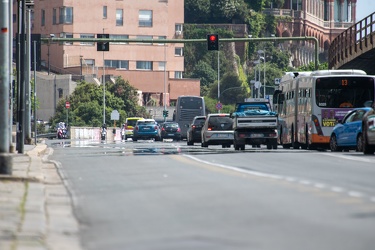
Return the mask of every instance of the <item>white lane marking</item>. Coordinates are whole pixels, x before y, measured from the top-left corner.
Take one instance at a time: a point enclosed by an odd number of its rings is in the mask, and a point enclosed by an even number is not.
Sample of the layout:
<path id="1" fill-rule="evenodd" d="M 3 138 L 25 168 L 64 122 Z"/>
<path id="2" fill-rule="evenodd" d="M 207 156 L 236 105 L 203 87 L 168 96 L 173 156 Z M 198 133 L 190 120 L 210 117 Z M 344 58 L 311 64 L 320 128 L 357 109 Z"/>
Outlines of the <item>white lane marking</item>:
<path id="1" fill-rule="evenodd" d="M 207 161 L 199 159 L 191 155 L 187 155 L 183 154 L 183 156 L 202 163 L 226 169 L 231 170 L 238 172 L 255 176 L 274 179 L 279 180 L 285 180 L 291 182 L 298 182 L 299 184 L 308 185 L 312 185 L 317 188 L 323 189 L 325 188 L 329 188 L 334 192 L 341 193 L 346 189 L 339 187 L 335 186 L 331 186 L 331 187 L 325 184 L 321 183 L 315 183 L 311 181 L 303 179 L 304 180 L 299 180 L 298 178 L 290 176 L 277 175 L 273 174 L 269 174 L 251 170 L 248 170 L 240 168 L 212 162 Z M 347 195 L 352 196 L 350 197 L 364 198 L 366 195 L 356 191 L 347 191 Z M 375 197 L 369 197 L 370 201 L 375 202 Z"/>
<path id="2" fill-rule="evenodd" d="M 314 187 L 321 189 L 323 189 L 327 186 L 325 184 L 319 183 L 315 183 Z"/>
<path id="3" fill-rule="evenodd" d="M 339 154 L 331 153 L 325 153 L 322 155 L 327 155 L 333 157 L 349 160 L 357 161 L 361 161 L 363 162 L 370 163 L 374 161 L 368 158 L 364 158 L 356 156 L 351 156 Z"/>
<path id="4" fill-rule="evenodd" d="M 340 187 L 333 187 L 330 189 L 334 192 L 336 192 L 340 193 L 344 191 L 344 189 Z"/>
<path id="5" fill-rule="evenodd" d="M 349 191 L 348 194 L 349 196 L 359 198 L 364 196 L 362 193 L 353 191 Z"/>

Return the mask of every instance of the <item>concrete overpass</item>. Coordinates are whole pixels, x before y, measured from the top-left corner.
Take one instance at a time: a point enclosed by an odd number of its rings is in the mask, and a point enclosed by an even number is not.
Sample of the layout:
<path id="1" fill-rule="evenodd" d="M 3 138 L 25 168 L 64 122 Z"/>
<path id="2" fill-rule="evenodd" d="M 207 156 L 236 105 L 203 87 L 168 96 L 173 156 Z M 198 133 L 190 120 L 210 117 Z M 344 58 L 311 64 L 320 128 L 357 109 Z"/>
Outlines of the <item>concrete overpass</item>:
<path id="1" fill-rule="evenodd" d="M 358 22 L 336 37 L 332 42 L 329 49 L 329 53 L 328 57 L 330 69 L 361 69 L 370 75 L 375 75 L 375 12 Z"/>

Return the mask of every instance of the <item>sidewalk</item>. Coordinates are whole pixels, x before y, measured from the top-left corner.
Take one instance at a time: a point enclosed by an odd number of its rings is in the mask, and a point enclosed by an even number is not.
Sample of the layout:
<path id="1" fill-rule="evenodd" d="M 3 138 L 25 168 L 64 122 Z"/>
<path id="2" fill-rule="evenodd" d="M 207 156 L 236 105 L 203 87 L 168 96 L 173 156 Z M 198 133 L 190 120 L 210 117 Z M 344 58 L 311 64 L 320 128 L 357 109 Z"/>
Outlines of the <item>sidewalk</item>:
<path id="1" fill-rule="evenodd" d="M 16 154 L 12 155 L 12 175 L 0 175 L 0 250 L 78 250 L 82 249 L 79 240 L 79 225 L 73 214 L 72 207 L 72 200 L 59 174 L 57 167 L 51 162 L 47 161 L 47 146 L 43 143 L 35 145 L 25 145 L 25 154 Z"/>

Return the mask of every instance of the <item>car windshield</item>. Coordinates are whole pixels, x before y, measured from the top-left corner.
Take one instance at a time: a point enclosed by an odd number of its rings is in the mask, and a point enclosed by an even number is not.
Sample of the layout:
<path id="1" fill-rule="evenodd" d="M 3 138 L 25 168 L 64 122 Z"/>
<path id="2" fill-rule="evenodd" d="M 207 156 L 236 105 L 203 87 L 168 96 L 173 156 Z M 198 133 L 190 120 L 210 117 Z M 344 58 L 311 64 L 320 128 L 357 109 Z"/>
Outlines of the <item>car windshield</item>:
<path id="1" fill-rule="evenodd" d="M 232 130 L 233 122 L 231 118 L 227 116 L 214 116 L 209 118 L 208 125 L 211 130 Z"/>
<path id="2" fill-rule="evenodd" d="M 154 121 L 138 121 L 138 125 L 156 125 L 156 122 Z"/>
<path id="3" fill-rule="evenodd" d="M 195 125 L 203 125 L 206 119 L 204 118 L 198 118 L 200 119 L 195 119 L 194 124 Z"/>
<path id="4" fill-rule="evenodd" d="M 170 127 L 175 128 L 179 127 L 178 123 L 165 123 L 164 122 L 163 127 L 167 128 Z"/>
<path id="5" fill-rule="evenodd" d="M 136 119 L 132 119 L 127 121 L 127 126 L 136 126 L 134 125 L 138 122 L 137 121 Z"/>

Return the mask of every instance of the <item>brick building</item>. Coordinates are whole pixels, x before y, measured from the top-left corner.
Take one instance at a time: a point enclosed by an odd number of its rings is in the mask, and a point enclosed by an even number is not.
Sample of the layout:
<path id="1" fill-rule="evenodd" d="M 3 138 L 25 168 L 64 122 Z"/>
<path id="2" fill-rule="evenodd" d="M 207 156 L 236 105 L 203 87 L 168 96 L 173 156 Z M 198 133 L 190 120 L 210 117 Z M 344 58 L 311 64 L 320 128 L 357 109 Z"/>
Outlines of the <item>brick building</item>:
<path id="1" fill-rule="evenodd" d="M 111 42 L 109 51 L 97 51 L 97 45 L 93 42 L 52 42 L 50 43 L 42 43 L 38 51 L 42 68 L 49 74 L 70 74 L 73 80 L 78 79 L 93 79 L 100 85 L 105 74 L 105 79 L 110 80 L 120 76 L 125 79 L 140 92 L 140 102 L 145 105 L 151 102 L 168 106 L 180 95 L 200 95 L 200 79 L 183 79 L 184 67 L 184 45 L 167 43 L 133 43 Z M 62 0 L 34 0 L 34 5 L 31 15 L 31 34 L 39 34 L 43 37 L 52 38 L 97 38 L 98 34 L 108 34 L 110 39 L 168 39 L 183 38 L 184 10 L 184 0 L 94 0 L 84 1 Z M 13 2 L 14 37 L 16 37 L 17 27 L 18 1 Z M 65 97 L 71 90 L 66 93 L 53 94 Z M 51 92 L 55 90 L 51 86 Z"/>

